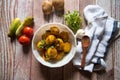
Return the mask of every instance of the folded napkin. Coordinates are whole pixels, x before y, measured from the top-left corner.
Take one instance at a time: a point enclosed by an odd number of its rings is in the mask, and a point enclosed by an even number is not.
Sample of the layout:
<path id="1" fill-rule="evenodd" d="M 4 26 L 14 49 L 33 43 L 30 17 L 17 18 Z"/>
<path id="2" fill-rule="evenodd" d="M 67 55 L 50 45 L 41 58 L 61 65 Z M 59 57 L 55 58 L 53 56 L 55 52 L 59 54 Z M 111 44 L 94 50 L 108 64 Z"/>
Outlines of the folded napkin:
<path id="1" fill-rule="evenodd" d="M 82 48 L 81 41 L 78 41 L 77 49 L 76 54 L 73 60 L 73 65 L 74 65 L 80 69 L 83 70 L 81 69 L 91 72 L 99 70 L 105 69 L 106 65 L 106 64 L 103 58 L 105 57 L 107 50 L 107 48 L 109 44 L 110 39 L 111 39 L 120 27 L 120 24 L 114 19 L 108 16 L 106 12 L 101 7 L 97 5 L 87 5 L 89 6 L 85 7 L 84 11 L 84 15 L 87 22 L 88 23 L 83 33 L 82 31 L 82 34 L 89 36 L 90 40 L 91 43 L 89 48 L 87 54 L 85 61 L 85 67 L 83 68 L 79 67 L 81 66 L 82 54 Z M 78 32 L 82 30 L 78 30 L 75 36 L 77 37 L 75 38 L 81 38 L 81 32 Z"/>

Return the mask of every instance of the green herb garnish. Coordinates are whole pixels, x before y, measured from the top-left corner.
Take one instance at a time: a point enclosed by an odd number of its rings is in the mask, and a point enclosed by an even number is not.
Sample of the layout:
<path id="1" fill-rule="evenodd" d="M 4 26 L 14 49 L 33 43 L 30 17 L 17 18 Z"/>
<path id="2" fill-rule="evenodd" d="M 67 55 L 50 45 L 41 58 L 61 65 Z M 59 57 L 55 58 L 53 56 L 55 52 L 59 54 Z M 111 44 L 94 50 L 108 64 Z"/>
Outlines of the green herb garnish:
<path id="1" fill-rule="evenodd" d="M 69 10 L 68 13 L 64 15 L 64 19 L 65 19 L 67 25 L 76 33 L 76 32 L 80 27 L 81 29 L 82 23 L 82 19 L 78 12 L 79 11 L 75 11 L 71 13 Z"/>
<path id="2" fill-rule="evenodd" d="M 45 40 L 41 40 L 41 43 L 40 48 L 44 48 L 46 43 L 45 44 Z"/>

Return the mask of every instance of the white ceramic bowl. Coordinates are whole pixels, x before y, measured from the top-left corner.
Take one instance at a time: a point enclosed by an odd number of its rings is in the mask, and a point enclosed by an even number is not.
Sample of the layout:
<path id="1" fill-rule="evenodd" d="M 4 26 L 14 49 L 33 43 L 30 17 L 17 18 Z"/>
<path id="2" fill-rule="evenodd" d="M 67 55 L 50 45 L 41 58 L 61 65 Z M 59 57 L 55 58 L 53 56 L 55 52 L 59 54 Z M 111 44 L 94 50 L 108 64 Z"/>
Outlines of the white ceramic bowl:
<path id="1" fill-rule="evenodd" d="M 65 25 L 58 23 L 49 23 L 41 26 L 40 27 L 34 34 L 32 41 L 32 51 L 36 59 L 43 65 L 53 68 L 59 67 L 63 66 L 68 63 L 72 60 L 75 54 L 76 50 L 76 40 L 73 32 Z M 48 62 L 50 61 L 45 61 L 40 55 L 40 51 L 39 53 L 36 46 L 37 42 L 41 40 L 41 36 L 46 30 L 50 29 L 51 25 L 52 27 L 53 25 L 57 26 L 59 28 L 60 32 L 63 31 L 64 31 L 68 32 L 69 36 L 69 40 L 72 45 L 72 47 L 69 53 L 65 56 L 64 57 L 64 58 L 59 61 L 58 61 L 54 63 Z"/>

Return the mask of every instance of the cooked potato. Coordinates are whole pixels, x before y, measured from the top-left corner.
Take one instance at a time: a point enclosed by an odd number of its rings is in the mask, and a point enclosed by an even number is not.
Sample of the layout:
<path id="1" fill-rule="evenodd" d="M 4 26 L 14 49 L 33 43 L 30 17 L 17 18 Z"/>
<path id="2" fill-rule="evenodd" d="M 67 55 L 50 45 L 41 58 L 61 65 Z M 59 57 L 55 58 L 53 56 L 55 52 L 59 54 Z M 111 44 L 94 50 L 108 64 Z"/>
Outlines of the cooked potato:
<path id="1" fill-rule="evenodd" d="M 45 0 L 42 4 L 42 9 L 45 15 L 48 15 L 52 13 L 52 2 Z"/>
<path id="2" fill-rule="evenodd" d="M 45 45 L 45 41 L 43 40 L 42 40 L 37 43 L 37 47 L 39 51 L 42 51 Z"/>
<path id="3" fill-rule="evenodd" d="M 64 43 L 62 39 L 60 38 L 58 38 L 57 37 L 55 46 L 58 51 L 62 51 L 63 49 L 63 43 Z"/>
<path id="4" fill-rule="evenodd" d="M 62 39 L 61 38 L 57 38 L 56 40 L 56 44 L 60 44 L 64 43 Z"/>
<path id="5" fill-rule="evenodd" d="M 65 53 L 68 53 L 71 49 L 71 44 L 69 42 L 65 42 L 64 45 L 63 49 Z"/>
<path id="6" fill-rule="evenodd" d="M 61 60 L 64 56 L 64 52 L 59 52 L 58 55 L 53 59 L 57 60 Z"/>
<path id="7" fill-rule="evenodd" d="M 50 59 L 50 57 L 46 55 L 48 54 L 46 53 L 42 53 L 42 55 L 41 55 L 44 60 L 49 61 Z"/>
<path id="8" fill-rule="evenodd" d="M 46 41 L 45 39 L 47 46 L 48 44 L 52 44 L 56 41 L 56 37 L 53 35 L 49 35 L 46 39 Z"/>
<path id="9" fill-rule="evenodd" d="M 50 58 L 55 58 L 57 55 L 58 54 L 56 48 L 52 47 L 50 47 L 49 49 L 48 47 L 47 54 Z"/>
<path id="10" fill-rule="evenodd" d="M 45 30 L 47 31 L 43 34 L 42 35 L 42 39 L 46 39 L 51 33 L 50 30 Z"/>
<path id="11" fill-rule="evenodd" d="M 50 28 L 51 34 L 56 35 L 56 36 L 59 35 L 59 29 L 55 26 L 54 26 Z"/>
<path id="12" fill-rule="evenodd" d="M 41 40 L 37 43 L 37 47 L 40 52 L 41 50 L 41 54 L 40 54 L 44 60 L 49 61 L 53 60 L 51 61 L 57 61 L 62 59 L 67 52 L 68 54 L 71 49 L 71 45 L 68 41 L 69 37 L 68 32 L 62 31 L 61 33 L 59 30 L 57 26 L 51 26 L 49 30 L 45 30 L 47 31 L 43 34 L 42 35 L 42 40 Z"/>
<path id="13" fill-rule="evenodd" d="M 67 32 L 63 31 L 59 34 L 60 38 L 62 38 L 64 42 L 67 42 L 69 38 L 69 36 Z"/>

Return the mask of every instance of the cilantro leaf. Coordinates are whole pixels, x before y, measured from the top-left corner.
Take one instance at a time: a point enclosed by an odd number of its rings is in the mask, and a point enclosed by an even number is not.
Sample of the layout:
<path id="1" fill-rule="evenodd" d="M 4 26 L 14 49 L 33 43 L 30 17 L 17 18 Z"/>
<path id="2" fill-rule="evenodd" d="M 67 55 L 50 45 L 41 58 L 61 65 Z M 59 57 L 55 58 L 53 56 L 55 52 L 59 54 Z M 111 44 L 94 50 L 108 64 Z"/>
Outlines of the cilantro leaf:
<path id="1" fill-rule="evenodd" d="M 74 32 L 76 32 L 80 27 L 81 29 L 82 24 L 82 20 L 81 15 L 80 17 L 78 11 L 75 11 L 71 13 L 72 12 L 68 11 L 69 12 L 64 15 L 64 19 L 66 23 L 73 31 Z"/>

